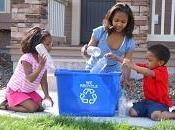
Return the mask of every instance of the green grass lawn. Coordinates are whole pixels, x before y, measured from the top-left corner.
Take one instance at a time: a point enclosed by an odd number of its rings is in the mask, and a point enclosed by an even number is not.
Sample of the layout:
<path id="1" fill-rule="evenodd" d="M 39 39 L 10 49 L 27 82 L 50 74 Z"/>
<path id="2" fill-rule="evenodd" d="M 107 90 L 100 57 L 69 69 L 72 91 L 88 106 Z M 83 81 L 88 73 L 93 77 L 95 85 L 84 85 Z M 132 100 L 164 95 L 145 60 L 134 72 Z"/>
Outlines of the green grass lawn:
<path id="1" fill-rule="evenodd" d="M 83 120 L 78 120 L 71 118 L 62 117 L 56 116 L 58 117 L 50 116 L 37 117 L 23 118 L 19 118 L 7 116 L 0 116 L 0 130 L 175 130 L 175 126 L 172 125 L 171 121 L 163 121 L 153 128 L 149 129 L 137 127 L 132 127 L 126 124 L 116 124 L 108 122 L 99 123 L 88 120 L 82 119 Z"/>

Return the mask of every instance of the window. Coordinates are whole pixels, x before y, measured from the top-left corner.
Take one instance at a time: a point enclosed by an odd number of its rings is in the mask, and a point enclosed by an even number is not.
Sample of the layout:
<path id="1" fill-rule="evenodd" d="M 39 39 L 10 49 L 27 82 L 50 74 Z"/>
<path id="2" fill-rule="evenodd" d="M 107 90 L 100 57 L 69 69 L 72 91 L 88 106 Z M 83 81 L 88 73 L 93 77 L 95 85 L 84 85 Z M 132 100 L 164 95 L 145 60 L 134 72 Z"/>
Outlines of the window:
<path id="1" fill-rule="evenodd" d="M 0 0 L 0 13 L 10 13 L 10 0 Z"/>

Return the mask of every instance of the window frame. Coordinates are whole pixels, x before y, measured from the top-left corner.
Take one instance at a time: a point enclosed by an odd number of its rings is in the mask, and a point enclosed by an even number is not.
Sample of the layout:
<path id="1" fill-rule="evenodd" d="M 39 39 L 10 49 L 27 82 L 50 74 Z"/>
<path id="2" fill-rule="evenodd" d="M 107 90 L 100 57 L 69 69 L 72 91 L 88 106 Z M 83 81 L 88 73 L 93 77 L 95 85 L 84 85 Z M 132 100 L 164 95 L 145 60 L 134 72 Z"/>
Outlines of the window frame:
<path id="1" fill-rule="evenodd" d="M 10 6 L 11 8 L 10 4 L 10 0 L 4 0 L 4 10 L 2 11 L 0 11 L 0 13 L 10 13 Z"/>

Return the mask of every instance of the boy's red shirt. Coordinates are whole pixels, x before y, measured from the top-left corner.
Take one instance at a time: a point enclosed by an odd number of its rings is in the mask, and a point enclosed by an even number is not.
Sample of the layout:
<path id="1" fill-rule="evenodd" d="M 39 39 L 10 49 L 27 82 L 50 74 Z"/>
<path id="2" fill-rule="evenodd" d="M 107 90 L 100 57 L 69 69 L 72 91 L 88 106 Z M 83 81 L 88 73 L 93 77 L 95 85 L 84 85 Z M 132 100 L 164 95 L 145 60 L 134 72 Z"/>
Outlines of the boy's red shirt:
<path id="1" fill-rule="evenodd" d="M 156 101 L 157 102 L 165 104 L 170 107 L 174 104 L 173 103 L 171 99 L 169 97 L 169 90 L 167 89 L 169 89 L 168 85 L 169 87 L 168 78 L 168 71 L 166 66 L 162 66 L 158 67 L 152 70 L 155 72 L 155 77 L 145 76 L 144 77 L 143 86 L 144 96 L 146 100 Z M 139 66 L 146 67 L 146 65 L 144 64 L 136 64 Z"/>

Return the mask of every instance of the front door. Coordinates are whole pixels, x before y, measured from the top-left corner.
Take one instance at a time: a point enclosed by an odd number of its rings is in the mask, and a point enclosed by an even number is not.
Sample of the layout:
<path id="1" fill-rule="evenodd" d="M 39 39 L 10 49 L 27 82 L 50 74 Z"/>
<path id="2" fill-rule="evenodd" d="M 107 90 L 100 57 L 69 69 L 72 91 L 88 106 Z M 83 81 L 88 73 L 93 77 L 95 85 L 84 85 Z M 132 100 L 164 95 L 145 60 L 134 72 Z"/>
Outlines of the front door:
<path id="1" fill-rule="evenodd" d="M 116 0 L 81 0 L 81 32 L 80 36 L 81 36 L 80 40 L 81 44 L 85 44 L 89 42 L 92 32 L 93 29 L 97 27 L 102 25 L 102 21 L 106 14 L 108 10 L 109 9 L 115 4 Z"/>

